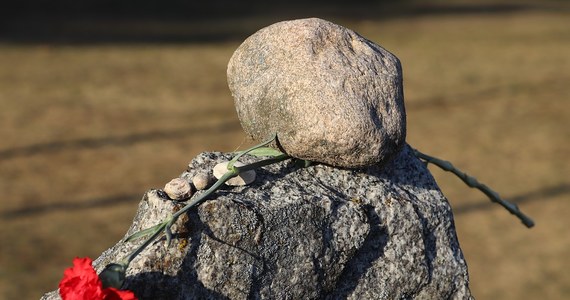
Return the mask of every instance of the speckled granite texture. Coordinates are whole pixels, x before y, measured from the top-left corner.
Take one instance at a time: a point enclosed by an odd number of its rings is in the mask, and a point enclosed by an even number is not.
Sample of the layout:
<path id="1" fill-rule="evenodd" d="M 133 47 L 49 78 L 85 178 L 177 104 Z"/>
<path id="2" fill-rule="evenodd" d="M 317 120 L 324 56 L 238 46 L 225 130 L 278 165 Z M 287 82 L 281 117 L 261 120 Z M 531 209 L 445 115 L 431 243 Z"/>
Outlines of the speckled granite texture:
<path id="1" fill-rule="evenodd" d="M 233 96 L 237 113 L 244 131 L 259 143 L 277 134 L 280 149 L 293 157 L 320 162 L 335 166 L 357 168 L 386 162 L 405 145 L 406 123 L 401 65 L 398 58 L 387 50 L 347 28 L 318 18 L 311 18 L 279 22 L 263 28 L 245 40 L 234 53 L 228 64 L 227 74 L 228 84 Z"/>
<path id="2" fill-rule="evenodd" d="M 381 169 L 373 167 L 361 170 L 340 169 L 324 165 L 296 168 L 292 162 L 287 161 L 258 170 L 256 182 L 248 186 L 223 189 L 202 205 L 179 220 L 174 229 L 177 235 L 171 246 L 166 248 L 164 240 L 156 242 L 135 259 L 129 268 L 125 288 L 132 290 L 142 299 L 470 299 L 467 268 L 456 236 L 451 209 L 426 167 L 414 157 L 407 145 L 395 158 Z M 129 234 L 157 223 L 181 206 L 163 198 L 158 190 L 150 190 L 143 198 Z M 217 162 L 230 157 L 219 153 L 203 153 L 193 160 L 188 169 L 181 177 L 189 181 L 195 173 L 212 168 Z M 95 267 L 100 270 L 108 263 L 121 258 L 139 244 L 121 242 L 104 252 L 95 262 Z M 247 164 L 259 158 L 245 157 L 241 160 Z M 56 299 L 58 294 L 53 292 L 44 299 Z"/>

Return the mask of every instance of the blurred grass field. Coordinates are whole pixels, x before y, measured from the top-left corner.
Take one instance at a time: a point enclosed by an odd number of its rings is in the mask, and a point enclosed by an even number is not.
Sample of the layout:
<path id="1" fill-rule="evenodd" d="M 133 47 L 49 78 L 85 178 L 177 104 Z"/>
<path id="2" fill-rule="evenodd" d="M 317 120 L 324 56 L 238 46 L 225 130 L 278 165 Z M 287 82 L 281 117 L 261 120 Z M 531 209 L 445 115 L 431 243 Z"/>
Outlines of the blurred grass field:
<path id="1" fill-rule="evenodd" d="M 144 190 L 161 187 L 170 179 L 178 176 L 195 155 L 203 151 L 232 151 L 244 141 L 226 82 L 225 68 L 230 57 L 242 38 L 204 41 L 61 43 L 0 41 L 0 189 L 3 193 L 0 208 L 0 299 L 34 299 L 55 287 L 74 256 L 96 257 L 124 235 L 135 213 Z M 311 13 L 349 27 L 397 55 L 403 63 L 405 96 L 408 116 L 408 143 L 422 151 L 446 159 L 515 202 L 538 223 L 530 231 L 500 207 L 490 203 L 483 195 L 464 186 L 458 179 L 433 167 L 432 171 L 454 209 L 459 239 L 469 267 L 472 293 L 480 299 L 570 299 L 570 236 L 566 230 L 570 224 L 570 143 L 570 6 L 565 2 L 536 3 L 522 9 L 409 14 L 387 18 L 375 17 L 373 8 L 361 17 Z M 185 30 L 224 30 L 224 26 L 245 35 L 286 17 L 265 16 L 256 18 L 235 19 L 215 26 L 174 24 Z M 306 17 L 292 12 L 287 17 Z"/>

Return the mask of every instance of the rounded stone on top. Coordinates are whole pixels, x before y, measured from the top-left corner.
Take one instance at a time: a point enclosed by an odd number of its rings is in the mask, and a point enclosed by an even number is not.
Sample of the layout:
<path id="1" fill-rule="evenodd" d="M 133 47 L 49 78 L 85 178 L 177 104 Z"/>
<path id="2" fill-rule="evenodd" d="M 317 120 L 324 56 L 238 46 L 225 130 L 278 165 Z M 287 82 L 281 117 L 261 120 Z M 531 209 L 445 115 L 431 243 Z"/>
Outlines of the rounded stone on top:
<path id="1" fill-rule="evenodd" d="M 177 200 L 183 200 L 189 198 L 192 194 L 192 188 L 189 183 L 189 182 L 184 179 L 180 178 L 175 178 L 170 181 L 166 184 L 164 188 L 164 192 L 168 195 L 170 199 Z"/>
<path id="2" fill-rule="evenodd" d="M 351 30 L 321 19 L 311 18 L 276 23 L 260 30 L 245 40 L 234 53 L 228 65 L 228 83 L 234 99 L 239 119 L 246 133 L 259 143 L 277 134 L 279 149 L 294 157 L 329 164 L 333 166 L 355 168 L 384 163 L 400 150 L 405 143 L 406 123 L 403 94 L 401 65 L 397 57 Z"/>
<path id="3" fill-rule="evenodd" d="M 256 171 L 252 170 L 242 172 L 236 176 L 231 178 L 225 182 L 226 185 L 231 186 L 242 186 L 247 185 L 255 181 L 256 175 Z M 229 162 L 225 161 L 217 164 L 213 169 L 213 174 L 216 179 L 220 179 L 225 174 L 228 172 L 228 166 Z M 234 163 L 234 167 L 241 167 L 245 165 L 238 161 Z"/>
<path id="4" fill-rule="evenodd" d="M 197 174 L 192 178 L 192 183 L 197 190 L 204 190 L 210 186 L 211 180 L 210 175 L 204 172 L 201 172 Z"/>

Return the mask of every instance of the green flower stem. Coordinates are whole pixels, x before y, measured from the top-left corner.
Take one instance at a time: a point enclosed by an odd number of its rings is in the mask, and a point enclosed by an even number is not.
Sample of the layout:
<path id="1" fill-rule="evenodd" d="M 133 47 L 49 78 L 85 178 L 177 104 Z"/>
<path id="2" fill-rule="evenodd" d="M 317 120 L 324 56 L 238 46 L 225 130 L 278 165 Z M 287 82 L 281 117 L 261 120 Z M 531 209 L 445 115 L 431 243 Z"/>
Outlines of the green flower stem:
<path id="1" fill-rule="evenodd" d="M 126 269 L 132 260 L 149 245 L 161 234 L 168 222 L 166 221 L 158 225 L 156 229 L 153 233 L 145 242 L 126 257 L 121 261 L 121 264 L 125 266 L 125 270 Z"/>
<path id="2" fill-rule="evenodd" d="M 419 150 L 413 149 L 415 156 L 427 163 L 431 163 L 446 171 L 451 172 L 461 179 L 469 187 L 478 189 L 486 195 L 491 201 L 499 204 L 509 211 L 512 214 L 519 218 L 524 225 L 529 228 L 534 227 L 534 221 L 523 213 L 520 210 L 516 204 L 507 201 L 501 198 L 498 193 L 493 190 L 484 184 L 480 183 L 473 177 L 461 171 L 452 165 L 449 161 L 445 161 L 420 152 Z"/>
<path id="3" fill-rule="evenodd" d="M 123 265 L 128 266 L 133 259 L 149 245 L 164 231 L 167 239 L 167 244 L 170 245 L 172 238 L 171 226 L 176 222 L 178 218 L 192 208 L 207 200 L 207 197 L 216 191 L 228 180 L 238 175 L 242 172 L 273 164 L 282 161 L 289 159 L 290 157 L 284 154 L 282 154 L 277 156 L 239 167 L 232 167 L 208 189 L 191 201 L 165 221 L 155 226 L 157 228 L 147 240 L 130 254 L 121 261 Z"/>
<path id="4" fill-rule="evenodd" d="M 228 164 L 227 168 L 230 170 L 232 169 L 235 162 L 244 155 L 250 152 L 259 148 L 261 148 L 269 144 L 277 138 L 277 134 L 274 134 L 271 139 L 268 140 L 260 144 L 253 146 L 252 147 L 241 152 L 232 159 Z"/>
<path id="5" fill-rule="evenodd" d="M 169 245 L 172 238 L 172 234 L 170 230 L 171 227 L 181 215 L 185 213 L 190 209 L 200 204 L 206 200 L 206 198 L 217 190 L 228 180 L 240 174 L 238 170 L 234 168 L 225 173 L 221 178 L 217 180 L 215 184 L 213 185 L 198 197 L 194 199 L 188 203 L 181 209 L 174 214 L 172 216 L 167 222 L 164 227 L 166 235 L 167 243 Z"/>
<path id="6" fill-rule="evenodd" d="M 268 165 L 282 161 L 283 161 L 290 158 L 291 157 L 285 154 L 282 154 L 277 156 L 267 159 L 256 162 L 246 165 L 239 167 L 235 167 L 233 168 L 238 170 L 238 172 L 239 172 L 251 170 Z"/>

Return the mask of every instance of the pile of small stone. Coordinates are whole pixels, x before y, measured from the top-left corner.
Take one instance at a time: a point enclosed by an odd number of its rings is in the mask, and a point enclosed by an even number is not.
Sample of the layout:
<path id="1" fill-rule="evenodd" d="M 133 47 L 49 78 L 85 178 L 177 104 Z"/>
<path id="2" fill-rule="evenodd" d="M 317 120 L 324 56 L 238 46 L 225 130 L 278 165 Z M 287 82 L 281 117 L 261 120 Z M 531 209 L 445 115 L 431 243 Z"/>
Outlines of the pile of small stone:
<path id="1" fill-rule="evenodd" d="M 190 183 L 187 179 L 181 177 L 173 179 L 165 185 L 163 191 L 167 194 L 170 199 L 180 201 L 189 199 L 194 193 L 196 191 L 204 190 L 208 188 L 212 185 L 213 181 L 212 174 L 216 179 L 220 179 L 224 174 L 228 172 L 228 161 L 217 164 L 210 173 L 202 171 L 193 176 Z M 256 175 L 255 170 L 248 170 L 226 181 L 225 184 L 229 186 L 242 186 L 247 185 L 255 181 Z M 244 165 L 242 162 L 235 162 L 233 166 L 240 167 Z"/>

